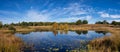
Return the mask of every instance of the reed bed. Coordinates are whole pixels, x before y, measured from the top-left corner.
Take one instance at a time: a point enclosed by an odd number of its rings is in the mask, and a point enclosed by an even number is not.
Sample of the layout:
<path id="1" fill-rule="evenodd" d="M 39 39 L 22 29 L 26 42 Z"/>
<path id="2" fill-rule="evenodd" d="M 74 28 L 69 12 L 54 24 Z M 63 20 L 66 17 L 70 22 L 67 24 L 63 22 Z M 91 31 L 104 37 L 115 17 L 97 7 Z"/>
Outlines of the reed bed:
<path id="1" fill-rule="evenodd" d="M 0 36 L 0 52 L 20 52 L 20 48 L 22 44 L 22 41 L 18 38 L 14 36 L 15 35 L 1 33 Z"/>

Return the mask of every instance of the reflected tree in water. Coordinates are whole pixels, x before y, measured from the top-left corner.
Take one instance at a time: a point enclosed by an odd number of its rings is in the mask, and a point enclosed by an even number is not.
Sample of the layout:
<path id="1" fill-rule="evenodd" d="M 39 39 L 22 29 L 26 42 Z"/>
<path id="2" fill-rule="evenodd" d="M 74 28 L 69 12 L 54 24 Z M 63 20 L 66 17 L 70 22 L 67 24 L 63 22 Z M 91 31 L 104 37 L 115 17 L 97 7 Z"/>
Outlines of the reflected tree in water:
<path id="1" fill-rule="evenodd" d="M 21 33 L 22 35 L 26 35 L 31 33 L 29 32 L 18 32 Z"/>
<path id="2" fill-rule="evenodd" d="M 60 30 L 60 34 L 63 34 L 63 30 Z"/>
<path id="3" fill-rule="evenodd" d="M 58 29 L 58 23 L 55 22 L 53 25 L 53 28 L 51 29 L 56 30 Z"/>
<path id="4" fill-rule="evenodd" d="M 87 31 L 78 31 L 80 30 L 76 31 L 75 32 L 80 35 L 83 34 L 87 34 L 89 32 Z"/>
<path id="5" fill-rule="evenodd" d="M 74 32 L 78 33 L 77 34 L 81 35 L 82 33 L 83 32 L 78 30 Z"/>
<path id="6" fill-rule="evenodd" d="M 60 34 L 68 34 L 68 30 L 60 30 Z"/>
<path id="7" fill-rule="evenodd" d="M 87 31 L 82 31 L 83 34 L 87 34 L 89 32 Z"/>
<path id="8" fill-rule="evenodd" d="M 58 33 L 58 31 L 57 30 L 53 30 L 53 34 L 56 36 Z"/>
<path id="9" fill-rule="evenodd" d="M 64 33 L 67 34 L 68 34 L 68 30 L 65 30 Z"/>
<path id="10" fill-rule="evenodd" d="M 106 31 L 95 31 L 95 32 L 100 34 L 101 33 L 105 35 L 109 32 Z"/>

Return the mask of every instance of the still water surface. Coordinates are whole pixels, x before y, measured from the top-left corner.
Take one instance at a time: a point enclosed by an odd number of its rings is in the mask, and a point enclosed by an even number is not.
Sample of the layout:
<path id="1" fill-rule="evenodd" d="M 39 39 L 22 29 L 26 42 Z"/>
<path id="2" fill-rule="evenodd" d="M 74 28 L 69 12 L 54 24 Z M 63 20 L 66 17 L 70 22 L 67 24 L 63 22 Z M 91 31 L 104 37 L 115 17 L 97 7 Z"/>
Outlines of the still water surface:
<path id="1" fill-rule="evenodd" d="M 42 52 L 46 52 L 50 51 L 55 52 L 53 51 L 62 52 L 77 50 L 87 50 L 87 44 L 92 40 L 98 38 L 102 38 L 102 37 L 111 35 L 111 33 L 103 31 L 41 31 L 39 32 L 31 32 L 27 34 L 17 33 L 15 35 L 20 38 L 21 38 L 23 42 L 27 45 L 27 47 L 23 47 L 23 51 L 26 52 L 31 52 L 35 51 Z"/>

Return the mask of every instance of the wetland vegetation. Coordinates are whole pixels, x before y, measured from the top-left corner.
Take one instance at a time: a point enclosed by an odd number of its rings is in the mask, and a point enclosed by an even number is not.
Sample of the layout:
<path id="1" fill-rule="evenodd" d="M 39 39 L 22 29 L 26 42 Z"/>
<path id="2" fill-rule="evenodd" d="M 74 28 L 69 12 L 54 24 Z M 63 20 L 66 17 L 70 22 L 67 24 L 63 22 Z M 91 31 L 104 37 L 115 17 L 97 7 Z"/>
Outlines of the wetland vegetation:
<path id="1" fill-rule="evenodd" d="M 120 52 L 120 0 L 0 0 L 0 52 Z"/>
<path id="2" fill-rule="evenodd" d="M 37 25 L 42 23 L 40 22 L 25 22 L 19 23 L 13 24 L 15 23 L 9 24 L 4 24 L 3 26 L 1 22 L 1 24 L 0 33 L 1 31 L 0 37 L 0 41 L 4 43 L 0 43 L 0 51 L 8 52 L 16 52 L 25 51 L 29 52 L 36 51 L 57 51 L 59 52 L 64 51 L 62 52 L 71 51 L 79 51 L 88 52 L 86 51 L 95 52 L 106 52 L 119 51 L 120 46 L 120 42 L 119 39 L 120 39 L 119 35 L 120 33 L 119 22 L 116 23 L 118 24 L 114 24 L 113 21 L 111 24 L 105 21 L 101 22 L 103 23 L 95 22 L 98 24 L 87 24 L 86 20 L 82 20 L 85 22 L 81 22 L 81 20 L 78 20 L 78 21 L 70 23 L 66 22 L 59 23 L 53 22 L 41 22 L 44 24 L 40 25 Z"/>

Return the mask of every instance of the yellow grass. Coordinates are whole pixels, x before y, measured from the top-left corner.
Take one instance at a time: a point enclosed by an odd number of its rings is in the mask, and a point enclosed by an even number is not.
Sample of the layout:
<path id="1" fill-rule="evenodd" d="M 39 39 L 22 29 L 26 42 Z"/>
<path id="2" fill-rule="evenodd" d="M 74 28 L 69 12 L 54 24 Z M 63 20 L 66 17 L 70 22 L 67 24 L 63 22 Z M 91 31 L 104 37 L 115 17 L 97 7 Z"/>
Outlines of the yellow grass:
<path id="1" fill-rule="evenodd" d="M 116 28 L 105 28 L 106 30 L 112 33 L 112 35 L 107 37 L 101 38 L 96 39 L 91 41 L 89 45 L 88 44 L 89 50 L 91 52 L 118 52 L 120 47 L 120 29 Z"/>
<path id="2" fill-rule="evenodd" d="M 22 44 L 21 40 L 13 35 L 9 34 L 5 34 L 1 33 L 0 36 L 0 52 L 20 52 L 20 47 Z"/>
<path id="3" fill-rule="evenodd" d="M 107 52 L 118 51 L 118 48 L 120 48 L 120 28 L 113 27 L 112 25 L 108 25 L 94 24 L 96 25 L 92 24 L 88 24 L 90 25 L 86 24 L 84 25 L 69 25 L 68 31 L 69 30 L 88 30 L 103 31 L 108 31 L 112 33 L 112 35 L 107 37 L 101 38 L 96 39 L 91 41 L 88 46 L 90 52 Z M 17 32 L 27 32 L 41 30 L 52 30 L 52 26 L 32 26 L 24 27 L 24 28 L 20 26 L 15 26 Z M 2 29 L 1 31 L 0 29 L 0 32 L 11 32 L 11 31 L 6 29 Z"/>

